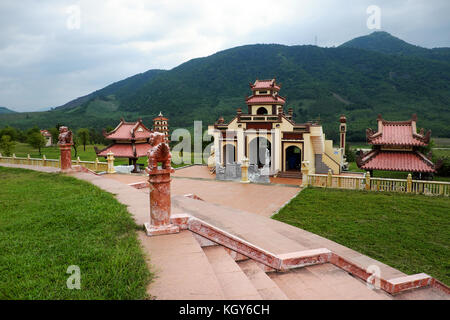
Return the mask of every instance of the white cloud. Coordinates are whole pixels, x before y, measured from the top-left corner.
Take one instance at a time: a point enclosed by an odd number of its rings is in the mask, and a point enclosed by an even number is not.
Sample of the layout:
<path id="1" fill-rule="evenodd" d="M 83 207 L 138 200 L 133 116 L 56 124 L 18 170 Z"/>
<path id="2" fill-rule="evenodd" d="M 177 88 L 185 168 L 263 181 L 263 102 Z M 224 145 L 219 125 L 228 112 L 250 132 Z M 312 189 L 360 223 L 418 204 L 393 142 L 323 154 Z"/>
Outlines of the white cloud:
<path id="1" fill-rule="evenodd" d="M 366 27 L 366 8 L 374 3 L 382 8 L 382 29 L 413 43 L 430 47 L 437 46 L 448 46 L 450 26 L 446 15 L 450 6 L 448 1 L 434 1 L 432 6 L 426 1 L 410 1 L 364 0 L 360 1 L 266 0 L 251 1 L 237 0 L 222 1 L 206 0 L 111 0 L 99 1 L 77 0 L 22 1 L 2 0 L 0 7 L 0 104 L 20 111 L 60 105 L 76 97 L 83 95 L 131 75 L 153 68 L 172 68 L 190 59 L 208 55 L 234 46 L 254 43 L 313 44 L 316 35 L 320 46 L 338 45 L 354 37 L 369 33 Z M 69 6 L 80 6 L 80 28 L 67 28 L 68 10 Z"/>

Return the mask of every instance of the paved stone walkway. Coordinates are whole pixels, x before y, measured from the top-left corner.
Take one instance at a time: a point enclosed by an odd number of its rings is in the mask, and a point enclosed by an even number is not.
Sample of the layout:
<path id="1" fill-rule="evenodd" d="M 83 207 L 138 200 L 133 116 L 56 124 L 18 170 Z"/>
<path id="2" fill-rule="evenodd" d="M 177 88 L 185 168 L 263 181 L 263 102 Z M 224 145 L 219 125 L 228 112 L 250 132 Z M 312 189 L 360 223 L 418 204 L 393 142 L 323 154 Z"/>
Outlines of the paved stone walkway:
<path id="1" fill-rule="evenodd" d="M 189 185 L 179 187 L 178 195 L 172 196 L 173 213 L 188 213 L 246 240 L 259 247 L 276 254 L 309 249 L 328 248 L 343 257 L 365 267 L 375 264 L 380 267 L 382 278 L 389 279 L 404 276 L 402 272 L 327 239 L 301 229 L 267 218 L 267 214 L 258 214 L 218 203 L 196 200 L 181 196 Z M 138 234 L 148 258 L 151 258 L 152 269 L 158 275 L 149 288 L 149 293 L 155 295 L 159 298 L 186 299 L 222 299 L 225 293 L 217 288 L 221 286 L 217 276 L 217 271 L 206 261 L 217 258 L 217 254 L 211 253 L 207 256 L 193 237 L 192 232 L 184 231 L 175 235 L 148 237 L 141 230 Z M 88 173 L 76 172 L 72 176 L 89 182 L 108 192 L 115 194 L 118 200 L 128 206 L 129 211 L 140 226 L 149 220 L 149 206 L 148 191 L 144 189 L 139 190 L 127 185 L 128 181 L 119 181 L 125 178 L 113 179 L 123 175 L 100 176 Z M 288 192 L 297 193 L 297 188 L 257 185 L 244 185 L 228 182 L 200 181 L 207 184 L 196 187 L 200 192 L 204 188 L 205 195 L 214 189 L 213 184 L 219 183 L 221 188 L 229 188 L 228 193 L 233 189 L 250 186 L 258 188 L 265 187 L 257 192 L 266 188 Z M 448 298 L 433 288 L 425 288 L 420 290 L 415 290 L 395 296 L 396 299 L 409 299 Z M 46 172 L 58 172 L 56 168 L 0 164 L 4 166 L 24 168 Z M 293 276 L 271 275 L 272 279 L 281 285 L 287 283 L 287 287 L 293 287 L 288 278 Z M 290 298 L 301 298 L 306 292 L 296 290 L 286 293 Z M 237 206 L 240 202 L 230 196 L 231 204 Z M 233 196 L 241 198 L 245 188 L 241 190 Z M 188 179 L 173 179 L 175 185 L 179 181 L 195 181 Z M 308 267 L 308 270 L 298 272 L 316 271 L 321 268 Z M 237 299 L 252 295 L 248 291 L 245 296 L 230 296 Z M 223 193 L 217 192 L 216 197 L 223 197 Z M 274 193 L 268 192 L 265 196 L 269 197 Z M 255 203 L 264 199 L 256 198 Z M 220 202 L 212 196 L 212 201 Z M 272 208 L 264 212 L 274 212 Z M 356 284 L 347 287 L 357 288 Z M 319 292 L 314 291 L 315 298 Z M 340 294 L 346 293 L 344 288 Z M 284 202 L 279 202 L 280 207 Z"/>

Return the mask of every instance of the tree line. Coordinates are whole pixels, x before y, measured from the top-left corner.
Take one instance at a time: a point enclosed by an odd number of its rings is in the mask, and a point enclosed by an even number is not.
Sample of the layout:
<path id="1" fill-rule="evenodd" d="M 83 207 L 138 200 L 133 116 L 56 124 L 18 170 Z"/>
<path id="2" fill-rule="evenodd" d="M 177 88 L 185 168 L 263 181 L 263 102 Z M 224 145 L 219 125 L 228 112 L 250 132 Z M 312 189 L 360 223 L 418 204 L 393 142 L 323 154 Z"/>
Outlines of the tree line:
<path id="1" fill-rule="evenodd" d="M 41 130 L 37 126 L 24 130 L 22 130 L 9 126 L 0 129 L 0 151 L 6 156 L 10 156 L 14 153 L 17 142 L 29 144 L 32 148 L 37 149 L 41 156 L 41 149 L 46 146 L 47 142 L 46 138 L 42 135 Z M 108 144 L 108 142 L 100 131 L 93 128 L 80 128 L 73 132 L 73 147 L 77 157 L 78 147 L 82 146 L 84 151 L 86 150 L 86 145 L 91 144 Z M 52 145 L 56 145 L 58 140 L 60 123 L 55 126 L 46 129 L 51 135 Z M 108 127 L 106 131 L 112 130 L 114 128 Z"/>

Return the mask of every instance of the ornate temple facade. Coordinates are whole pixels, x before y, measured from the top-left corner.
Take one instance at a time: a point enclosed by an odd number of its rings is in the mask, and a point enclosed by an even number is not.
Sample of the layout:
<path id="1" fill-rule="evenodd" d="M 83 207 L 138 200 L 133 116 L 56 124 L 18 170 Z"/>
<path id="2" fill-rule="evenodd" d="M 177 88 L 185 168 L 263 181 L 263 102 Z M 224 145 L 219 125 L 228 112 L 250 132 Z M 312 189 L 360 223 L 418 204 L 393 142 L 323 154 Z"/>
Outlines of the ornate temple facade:
<path id="1" fill-rule="evenodd" d="M 293 119 L 293 109 L 289 108 L 286 114 L 284 110 L 287 99 L 278 94 L 282 86 L 273 79 L 269 80 L 257 80 L 249 86 L 253 94 L 246 98 L 247 112 L 243 112 L 239 107 L 236 116 L 227 124 L 221 116 L 213 126 L 209 126 L 209 133 L 214 136 L 214 144 L 216 164 L 224 167 L 235 164 L 240 164 L 244 158 L 248 158 L 251 166 L 269 169 L 269 175 L 273 176 L 301 178 L 303 170 L 309 170 L 309 173 L 327 173 L 329 169 L 335 174 L 340 174 L 344 160 L 343 156 L 344 152 L 343 148 L 334 149 L 332 141 L 326 139 L 321 125 L 315 122 L 301 123 L 295 123 Z M 341 122 L 343 123 L 341 145 L 345 145 L 346 122 L 344 117 Z"/>
<path id="2" fill-rule="evenodd" d="M 134 170 L 131 172 L 137 172 L 137 167 L 136 163 L 138 158 L 147 156 L 147 152 L 151 147 L 149 141 L 152 131 L 145 126 L 140 118 L 137 122 L 125 122 L 123 117 L 116 128 L 109 132 L 103 132 L 105 138 L 112 141 L 110 145 L 101 150 L 96 149 L 97 156 L 106 158 L 108 153 L 112 152 L 115 158 L 129 158 L 129 164 L 134 166 Z"/>
<path id="3" fill-rule="evenodd" d="M 436 172 L 435 166 L 430 159 L 419 151 L 420 147 L 426 147 L 430 141 L 431 131 L 429 131 L 425 134 L 422 128 L 418 134 L 416 125 L 417 119 L 417 115 L 413 114 L 411 120 L 405 121 L 390 121 L 384 120 L 380 114 L 377 119 L 378 127 L 377 131 L 370 129 L 366 130 L 367 142 L 372 145 L 372 150 L 366 153 L 360 153 L 356 160 L 358 167 L 368 171 L 378 170 L 389 171 L 402 171 L 416 173 L 416 175 L 429 174 Z"/>

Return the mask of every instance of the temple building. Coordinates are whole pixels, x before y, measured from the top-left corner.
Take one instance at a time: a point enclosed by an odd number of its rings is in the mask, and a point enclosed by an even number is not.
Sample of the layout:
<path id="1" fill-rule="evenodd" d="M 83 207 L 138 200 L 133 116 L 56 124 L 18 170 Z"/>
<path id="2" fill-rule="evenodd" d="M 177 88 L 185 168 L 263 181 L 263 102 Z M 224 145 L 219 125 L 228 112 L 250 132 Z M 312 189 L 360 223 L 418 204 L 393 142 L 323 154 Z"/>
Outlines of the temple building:
<path id="1" fill-rule="evenodd" d="M 367 142 L 372 145 L 372 150 L 366 153 L 360 153 L 356 160 L 358 167 L 368 171 L 378 170 L 389 171 L 397 171 L 412 172 L 417 177 L 422 178 L 424 174 L 428 175 L 435 172 L 436 168 L 432 161 L 418 150 L 422 147 L 426 147 L 430 141 L 431 131 L 429 131 L 425 134 L 422 128 L 418 134 L 416 126 L 417 117 L 414 113 L 411 120 L 407 121 L 391 121 L 383 120 L 380 114 L 377 119 L 378 129 L 376 132 L 370 128 L 366 130 Z"/>
<path id="2" fill-rule="evenodd" d="M 161 111 L 157 117 L 153 119 L 153 131 L 155 132 L 159 132 L 165 134 L 166 140 L 167 141 L 169 141 L 169 132 L 168 121 L 169 119 L 164 117 L 162 114 L 162 112 Z"/>
<path id="3" fill-rule="evenodd" d="M 50 132 L 49 131 L 44 129 L 45 130 L 40 130 L 41 135 L 45 138 L 45 145 L 46 147 L 51 146 L 52 146 L 53 142 L 52 140 L 52 136 Z"/>
<path id="4" fill-rule="evenodd" d="M 330 168 L 333 174 L 340 174 L 344 160 L 344 154 L 346 123 L 345 117 L 341 117 L 342 129 L 341 148 L 333 149 L 333 140 L 326 140 L 322 126 L 316 122 L 311 122 L 299 124 L 293 121 L 293 109 L 289 107 L 287 115 L 284 110 L 286 98 L 278 94 L 282 86 L 273 79 L 269 80 L 257 80 L 249 86 L 253 94 L 246 98 L 247 110 L 245 114 L 239 107 L 236 116 L 226 124 L 222 116 L 213 126 L 209 126 L 209 133 L 214 136 L 214 145 L 216 164 L 224 167 L 230 164 L 240 164 L 244 158 L 248 158 L 250 164 L 260 168 L 265 167 L 270 168 L 269 175 L 274 176 L 300 178 L 303 170 L 307 170 L 311 173 L 327 173 Z"/>
<path id="5" fill-rule="evenodd" d="M 101 150 L 96 149 L 97 156 L 106 158 L 108 153 L 112 152 L 115 158 L 129 158 L 129 164 L 134 166 L 133 172 L 137 172 L 137 167 L 136 163 L 139 157 L 147 157 L 147 152 L 150 148 L 149 139 L 152 131 L 145 126 L 140 118 L 137 122 L 125 122 L 123 117 L 115 129 L 107 133 L 105 131 L 103 134 L 105 138 L 112 141 L 110 145 Z"/>

